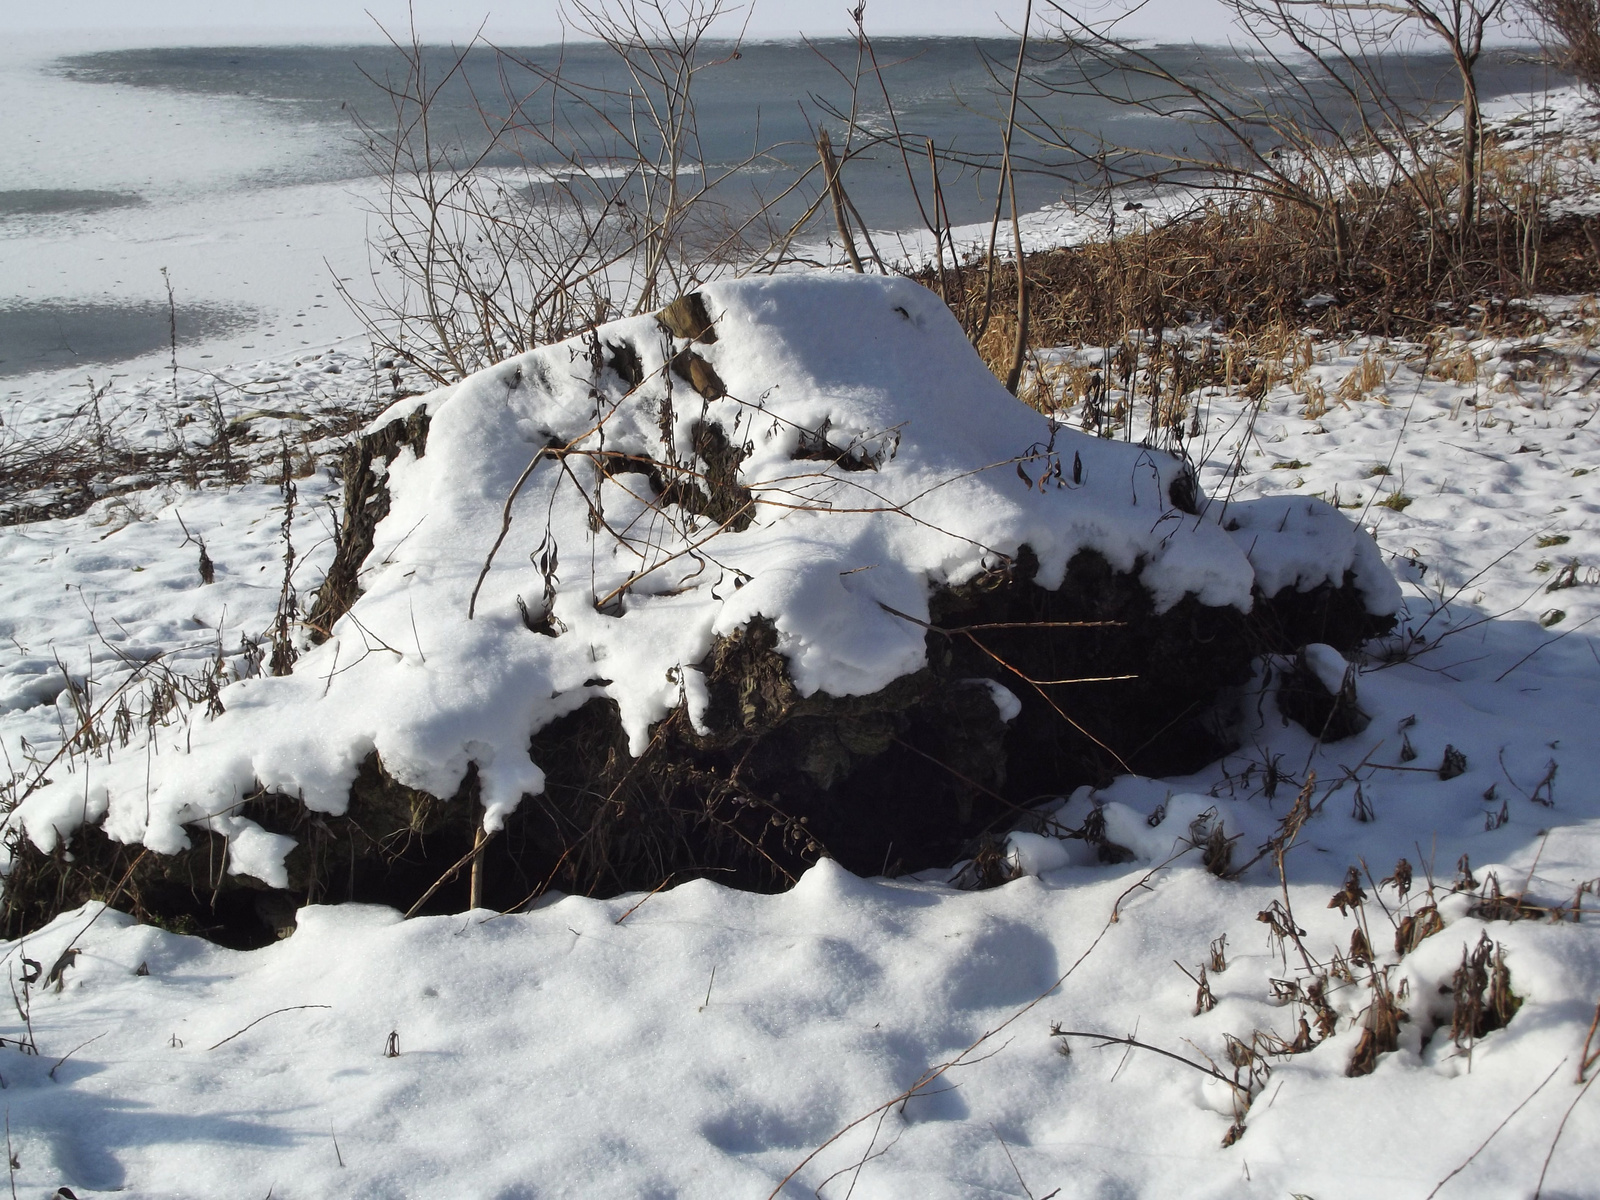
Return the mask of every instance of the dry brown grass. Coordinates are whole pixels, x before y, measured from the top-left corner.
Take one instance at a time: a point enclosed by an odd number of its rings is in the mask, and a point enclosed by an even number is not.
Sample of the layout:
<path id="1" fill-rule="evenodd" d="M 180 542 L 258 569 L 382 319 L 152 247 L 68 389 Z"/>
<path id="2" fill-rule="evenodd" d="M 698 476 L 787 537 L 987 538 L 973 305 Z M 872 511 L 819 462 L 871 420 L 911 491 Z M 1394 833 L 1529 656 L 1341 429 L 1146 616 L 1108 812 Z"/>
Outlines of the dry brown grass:
<path id="1" fill-rule="evenodd" d="M 1503 947 L 1490 939 L 1485 931 L 1470 952 L 1463 946 L 1461 963 L 1454 974 L 1451 985 L 1453 996 L 1451 1036 L 1456 1046 L 1470 1053 L 1475 1042 L 1489 1032 L 1506 1027 L 1523 1001 L 1512 992 L 1510 972 L 1505 960 Z"/>
<path id="2" fill-rule="evenodd" d="M 1396 198 L 1370 196 L 1351 216 L 1360 233 L 1356 252 L 1340 265 L 1320 228 L 1289 207 L 1258 202 L 1213 203 L 1162 226 L 1104 241 L 1034 253 L 1025 257 L 1031 297 L 1030 341 L 1033 346 L 1081 345 L 1114 348 L 1140 336 L 1160 340 L 1171 331 L 1207 321 L 1216 333 L 1249 340 L 1248 349 L 1223 350 L 1215 374 L 1229 386 L 1248 384 L 1261 362 L 1287 362 L 1290 373 L 1310 367 L 1296 345 L 1313 325 L 1322 336 L 1390 335 L 1418 341 L 1454 326 L 1482 333 L 1539 330 L 1545 319 L 1534 309 L 1509 302 L 1533 291 L 1572 294 L 1600 289 L 1600 257 L 1579 218 L 1546 219 L 1542 202 L 1549 189 L 1528 153 L 1491 156 L 1485 219 L 1470 246 L 1446 246 L 1426 220 Z M 1015 282 L 1008 272 L 996 271 L 991 318 L 976 347 L 997 374 L 1008 366 L 1015 330 Z M 949 276 L 951 308 L 974 330 L 984 307 L 985 272 L 978 261 Z M 1362 398 L 1382 389 L 1381 368 L 1374 355 L 1340 386 L 1339 400 Z M 1434 365 L 1436 375 L 1473 382 L 1477 364 L 1459 346 Z M 940 282 L 930 269 L 919 277 L 937 291 Z M 1280 380 L 1270 377 L 1255 384 L 1269 387 Z M 1074 389 L 1081 400 L 1086 376 Z"/>
<path id="3" fill-rule="evenodd" d="M 1368 349 L 1363 354 L 1355 367 L 1341 380 L 1335 393 L 1338 401 L 1346 406 L 1353 402 L 1363 401 L 1374 396 L 1382 402 L 1387 404 L 1387 398 L 1382 392 L 1388 381 L 1382 357 L 1376 349 Z"/>
<path id="4" fill-rule="evenodd" d="M 1437 351 L 1430 353 L 1427 372 L 1430 377 L 1439 381 L 1467 385 L 1478 382 L 1480 364 L 1467 341 L 1453 341 L 1442 344 Z"/>
<path id="5" fill-rule="evenodd" d="M 1384 972 L 1374 972 L 1370 978 L 1371 998 L 1362 1022 L 1362 1032 L 1346 1070 L 1348 1076 L 1356 1077 L 1372 1073 L 1380 1056 L 1398 1049 L 1399 1025 L 1406 1015 L 1399 1007 Z"/>

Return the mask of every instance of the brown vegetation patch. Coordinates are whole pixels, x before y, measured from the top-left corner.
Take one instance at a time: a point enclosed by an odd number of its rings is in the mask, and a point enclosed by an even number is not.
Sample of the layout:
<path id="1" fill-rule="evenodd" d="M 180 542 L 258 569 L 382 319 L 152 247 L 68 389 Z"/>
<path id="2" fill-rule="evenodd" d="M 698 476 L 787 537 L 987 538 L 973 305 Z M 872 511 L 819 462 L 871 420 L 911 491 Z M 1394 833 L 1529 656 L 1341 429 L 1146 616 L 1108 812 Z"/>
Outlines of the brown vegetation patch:
<path id="1" fill-rule="evenodd" d="M 1414 338 L 1453 325 L 1537 330 L 1545 320 L 1535 308 L 1509 303 L 1534 291 L 1567 294 L 1594 289 L 1600 262 L 1584 218 L 1562 217 L 1539 226 L 1536 254 L 1528 254 L 1530 232 L 1511 219 L 1485 218 L 1472 245 L 1454 248 L 1430 233 L 1425 217 L 1398 197 L 1371 197 L 1359 210 L 1361 236 L 1343 262 L 1315 223 L 1293 205 L 1252 202 L 1207 205 L 1188 217 L 1114 238 L 1025 255 L 1030 298 L 1029 339 L 1034 346 L 1116 346 L 1135 331 L 1159 333 L 1206 320 L 1243 335 L 1314 325 L 1326 336 L 1368 334 Z M 1014 277 L 1008 270 L 993 274 L 995 314 L 978 347 L 997 374 L 1010 363 L 1012 330 L 1002 327 L 1016 306 Z M 946 300 L 971 329 L 985 306 L 986 273 L 976 260 L 946 277 L 951 293 Z M 929 268 L 918 278 L 938 292 L 938 273 Z M 1215 381 L 1196 377 L 1188 387 Z"/>

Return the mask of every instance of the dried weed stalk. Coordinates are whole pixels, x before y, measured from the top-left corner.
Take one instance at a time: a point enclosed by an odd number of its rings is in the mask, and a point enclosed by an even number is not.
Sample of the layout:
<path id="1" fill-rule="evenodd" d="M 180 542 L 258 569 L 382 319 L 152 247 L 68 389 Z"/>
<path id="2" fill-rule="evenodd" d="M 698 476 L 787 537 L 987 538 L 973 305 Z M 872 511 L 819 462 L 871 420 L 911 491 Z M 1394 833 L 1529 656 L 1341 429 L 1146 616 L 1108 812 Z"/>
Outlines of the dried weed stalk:
<path id="1" fill-rule="evenodd" d="M 1458 1049 L 1466 1049 L 1470 1064 L 1471 1052 L 1477 1040 L 1489 1032 L 1506 1027 L 1523 1001 L 1512 992 L 1510 971 L 1505 963 L 1503 947 L 1483 933 L 1471 952 L 1463 945 L 1461 962 L 1453 976 L 1450 988 L 1453 998 L 1451 1037 Z"/>
<path id="2" fill-rule="evenodd" d="M 1408 1017 L 1398 1006 L 1389 985 L 1386 970 L 1372 972 L 1369 978 L 1370 1000 L 1362 1019 L 1362 1032 L 1346 1070 L 1346 1075 L 1354 1077 L 1370 1074 L 1374 1070 L 1381 1055 L 1398 1049 L 1399 1025 Z"/>

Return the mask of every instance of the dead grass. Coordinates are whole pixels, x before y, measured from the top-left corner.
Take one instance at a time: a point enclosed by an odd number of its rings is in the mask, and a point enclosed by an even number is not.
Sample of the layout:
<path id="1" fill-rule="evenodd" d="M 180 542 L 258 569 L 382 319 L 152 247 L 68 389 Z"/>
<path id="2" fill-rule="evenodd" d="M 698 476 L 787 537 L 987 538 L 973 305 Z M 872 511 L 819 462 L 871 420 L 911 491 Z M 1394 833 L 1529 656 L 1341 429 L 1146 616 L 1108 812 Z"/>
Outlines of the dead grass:
<path id="1" fill-rule="evenodd" d="M 1136 330 L 1158 335 L 1200 320 L 1216 322 L 1223 330 L 1253 337 L 1315 325 L 1326 337 L 1366 334 L 1415 338 L 1448 326 L 1519 330 L 1541 328 L 1544 319 L 1534 310 L 1507 302 L 1532 290 L 1570 294 L 1591 291 L 1600 279 L 1595 254 L 1580 220 L 1566 217 L 1538 225 L 1539 257 L 1533 276 L 1523 280 L 1509 244 L 1527 238 L 1509 217 L 1487 221 L 1473 253 L 1450 262 L 1417 218 L 1398 203 L 1375 197 L 1365 215 L 1371 230 L 1367 252 L 1341 270 L 1332 253 L 1292 210 L 1277 211 L 1265 203 L 1210 204 L 1164 226 L 1115 239 L 1029 254 L 1025 262 L 1032 296 L 1029 339 L 1035 346 L 1078 345 L 1115 347 Z M 1005 314 L 1015 310 L 1014 284 L 1002 271 L 995 274 L 994 317 L 977 347 L 993 368 L 1008 363 L 1014 334 Z M 954 311 L 970 320 L 982 304 L 983 273 L 975 261 L 958 276 L 962 291 L 948 298 Z M 1363 366 L 1352 390 L 1365 394 L 1383 386 L 1376 360 Z M 1456 355 L 1443 370 L 1475 378 L 1477 366 Z M 1288 358 L 1263 345 L 1260 358 Z M 937 290 L 938 278 L 925 271 L 921 280 Z"/>
<path id="2" fill-rule="evenodd" d="M 258 411 L 229 417 L 216 394 L 201 405 L 199 396 L 189 393 L 176 408 L 158 404 L 152 418 L 166 434 L 160 441 L 130 436 L 130 429 L 114 415 L 103 411 L 109 388 L 88 382 L 86 401 L 43 433 L 30 428 L 0 428 L 0 526 L 79 516 L 98 501 L 128 496 L 159 486 L 230 486 L 253 480 L 279 481 L 285 452 L 289 454 L 292 477 L 303 478 L 314 473 L 325 454 L 330 457 L 338 441 L 355 433 L 390 397 L 380 394 L 314 414 Z M 251 420 L 260 417 L 294 417 L 304 421 L 292 440 L 266 439 L 251 434 Z M 207 413 L 203 422 L 194 419 L 196 407 Z"/>
<path id="3" fill-rule="evenodd" d="M 1387 400 L 1388 377 L 1380 348 L 1371 345 L 1342 377 L 1330 377 L 1314 360 L 1316 338 L 1393 337 L 1419 346 L 1418 362 L 1430 377 L 1463 385 L 1478 383 L 1482 367 L 1470 339 L 1543 331 L 1547 318 L 1521 300 L 1535 293 L 1585 294 L 1600 286 L 1600 230 L 1580 218 L 1548 216 L 1558 187 L 1555 161 L 1595 149 L 1583 142 L 1508 134 L 1485 143 L 1482 221 L 1465 237 L 1440 233 L 1446 224 L 1397 190 L 1357 189 L 1343 200 L 1351 240 L 1340 250 L 1330 242 L 1326 224 L 1293 205 L 1259 198 L 1212 198 L 1172 221 L 1101 241 L 1026 255 L 1030 347 L 1096 347 L 1100 355 L 1065 364 L 1034 364 L 1032 384 L 1019 393 L 1041 411 L 1079 410 L 1085 430 L 1104 433 L 1125 427 L 1136 410 L 1150 430 L 1180 430 L 1193 392 L 1212 385 L 1257 399 L 1285 382 L 1301 396 L 1303 415 L 1315 421 L 1333 405 Z M 941 276 L 929 268 L 918 277 L 946 297 L 991 369 L 1002 376 L 1011 365 L 1016 331 L 1015 277 L 978 257 Z M 1513 386 L 1526 372 L 1518 371 L 1495 385 Z M 1542 366 L 1540 379 L 1566 362 Z"/>
<path id="4" fill-rule="evenodd" d="M 1353 402 L 1363 401 L 1375 395 L 1383 404 L 1388 402 L 1381 390 L 1386 386 L 1389 377 L 1384 368 L 1382 356 L 1376 348 L 1370 348 L 1362 354 L 1357 365 L 1340 381 L 1335 395 L 1339 402 L 1347 406 Z"/>
<path id="5" fill-rule="evenodd" d="M 1356 1077 L 1371 1074 L 1381 1055 L 1398 1049 L 1400 1024 L 1407 1016 L 1399 1007 L 1389 985 L 1386 972 L 1375 971 L 1369 978 L 1371 997 L 1362 1021 L 1362 1032 L 1346 1070 L 1346 1075 Z"/>

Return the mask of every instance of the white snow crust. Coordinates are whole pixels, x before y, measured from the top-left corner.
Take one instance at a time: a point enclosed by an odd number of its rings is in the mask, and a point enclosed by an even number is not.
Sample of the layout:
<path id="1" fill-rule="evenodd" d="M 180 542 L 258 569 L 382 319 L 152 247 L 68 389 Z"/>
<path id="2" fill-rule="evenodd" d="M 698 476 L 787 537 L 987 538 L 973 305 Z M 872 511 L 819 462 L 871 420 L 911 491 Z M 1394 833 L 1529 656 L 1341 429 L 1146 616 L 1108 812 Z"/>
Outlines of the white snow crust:
<path id="1" fill-rule="evenodd" d="M 782 1190 L 784 1198 L 1017 1196 L 1260 1197 L 1398 1194 L 1460 1199 L 1531 1195 L 1549 1154 L 1544 1196 L 1588 1196 L 1600 1143 L 1600 1106 L 1574 1079 L 1600 985 L 1600 945 L 1587 894 L 1581 921 L 1491 921 L 1470 914 L 1475 892 L 1449 892 L 1462 853 L 1478 881 L 1562 905 L 1600 872 L 1600 669 L 1597 665 L 1600 443 L 1591 318 L 1571 317 L 1537 344 L 1572 365 L 1548 381 L 1528 377 L 1522 340 L 1475 344 L 1481 381 L 1465 384 L 1411 372 L 1416 346 L 1319 343 L 1316 366 L 1331 389 L 1374 349 L 1394 374 L 1387 391 L 1307 419 L 1302 395 L 1280 386 L 1259 406 L 1222 393 L 1208 399 L 1200 472 L 1223 524 L 1263 497 L 1287 507 L 1321 493 L 1361 519 L 1406 588 L 1399 632 L 1354 661 L 1367 730 L 1327 745 L 1278 715 L 1271 687 L 1247 689 L 1233 754 L 1186 779 L 1124 779 L 1071 797 L 1051 819 L 1073 828 L 1098 806 L 1108 839 L 1135 857 L 1104 865 L 1086 843 L 1022 829 L 1007 839 L 1015 882 L 976 893 L 927 877 L 858 881 L 824 861 L 786 896 L 754 896 L 698 881 L 645 898 L 549 897 L 529 914 L 416 918 L 364 906 L 303 909 L 292 938 L 243 954 L 87 907 L 0 951 L 20 996 L 26 957 L 48 971 L 69 943 L 81 952 L 62 987 L 30 990 L 35 1057 L 18 1048 L 29 1029 L 15 1014 L 0 1024 L 0 1058 L 20 1195 L 159 1197 L 477 1196 L 765 1196 L 816 1147 L 865 1115 Z M 282 496 L 257 484 L 112 496 L 75 518 L 0 527 L 7 596 L 0 673 L 12 705 L 0 718 L 11 760 L 47 759 L 75 718 L 56 660 L 103 699 L 143 655 L 189 670 L 266 626 L 276 592 Z M 1145 876 L 1218 822 L 1242 863 L 1266 840 L 1313 772 L 1316 811 L 1286 862 L 1287 899 L 1319 960 L 1347 949 L 1354 922 L 1327 901 L 1360 860 L 1381 880 L 1404 854 L 1417 872 L 1407 899 L 1365 882 L 1372 943 L 1409 1019 L 1370 1077 L 1345 1076 L 1371 996 L 1364 981 L 1332 989 L 1339 1028 L 1312 1051 L 1274 1061 L 1233 1147 L 1219 1144 L 1233 1117 L 1228 1089 L 1161 1055 L 1050 1035 L 1052 1025 L 1124 1035 L 1227 1071 L 1227 1037 L 1293 1036 L 1299 1008 L 1272 1001 L 1272 981 L 1300 974 L 1293 949 L 1281 958 L 1256 915 L 1286 895 L 1269 858 L 1231 882 L 1207 874 L 1193 852 Z M 1508 1027 L 1461 1048 L 1449 1036 L 1451 974 L 1484 933 L 1502 946 L 1522 1008 Z M 329 560 L 323 483 L 303 479 L 296 528 L 310 580 Z M 1397 962 L 1389 924 L 1425 905 L 1430 872 L 1445 928 Z M 878 1124 L 876 1109 L 1010 1019 L 1003 1031 Z M 1208 976 L 1217 1007 L 1195 1016 L 1195 973 L 1225 933 L 1227 970 Z M 217 582 L 201 586 L 178 513 L 216 558 Z M 322 379 L 359 400 L 367 383 L 349 369 Z M 1464 774 L 1438 778 L 1446 745 L 1466 756 Z M 196 746 L 212 725 L 190 714 Z"/>
<path id="2" fill-rule="evenodd" d="M 929 590 L 965 580 L 1030 546 L 1043 587 L 1059 586 L 1071 556 L 1089 549 L 1143 580 L 1161 611 L 1192 593 L 1204 604 L 1250 609 L 1254 584 L 1307 589 L 1355 571 L 1375 611 L 1392 611 L 1399 593 L 1369 537 L 1321 502 L 1260 500 L 1232 506 L 1231 534 L 1219 525 L 1221 505 L 1196 518 L 1173 509 L 1167 494 L 1187 467 L 1169 452 L 1068 432 L 1007 394 L 983 365 L 938 297 L 906 279 L 796 276 L 713 284 L 704 292 L 717 340 L 695 346 L 726 384 L 727 396 L 705 401 L 668 367 L 682 348 L 652 315 L 616 322 L 584 340 L 538 349 L 379 416 L 373 429 L 424 408 L 431 422 L 422 458 L 405 449 L 385 472 L 391 501 L 360 580 L 365 594 L 288 678 L 244 678 L 223 690 L 224 715 L 188 729 L 158 754 L 94 762 L 26 799 L 16 814 L 37 846 L 49 850 L 85 822 L 101 822 L 111 838 L 170 854 L 188 845 L 185 825 L 198 822 L 229 837 L 229 869 L 282 887 L 288 843 L 231 812 L 259 787 L 301 797 L 315 811 L 342 813 L 359 764 L 373 750 L 398 782 L 448 798 L 475 763 L 489 830 L 544 782 L 527 749 L 531 733 L 598 694 L 615 699 L 634 754 L 642 752 L 653 724 L 682 702 L 697 722 L 705 709 L 698 669 L 713 640 L 761 616 L 773 622 L 800 694 L 867 695 L 924 665 Z M 591 456 L 543 457 L 515 498 L 510 529 L 468 617 L 474 587 L 516 482 L 546 445 L 695 466 L 694 429 L 704 422 L 747 451 L 738 475 L 753 497 L 748 530 L 652 506 L 643 474 L 598 474 Z M 554 553 L 553 637 L 529 631 L 518 604 L 543 607 L 539 558 Z M 644 381 L 635 387 L 594 359 L 626 343 L 640 357 Z M 872 458 L 876 469 L 854 471 L 794 453 L 824 437 L 837 453 Z"/>
<path id="3" fill-rule="evenodd" d="M 1405 341 L 1316 342 L 1312 373 L 1332 396 L 1366 354 L 1381 358 L 1387 383 L 1317 414 L 1290 385 L 1254 401 L 1215 389 L 1190 446 L 1216 522 L 1267 589 L 1331 554 L 1374 601 L 1385 590 L 1359 543 L 1293 549 L 1325 499 L 1351 513 L 1405 589 L 1396 633 L 1350 658 L 1369 727 L 1340 743 L 1322 743 L 1278 713 L 1272 682 L 1290 662 L 1267 660 L 1238 711 L 1237 751 L 1185 779 L 1122 778 L 1101 791 L 1081 790 L 1006 840 L 1012 883 L 976 893 L 951 887 L 947 873 L 862 881 L 824 860 L 784 896 L 742 894 L 706 881 L 605 901 L 548 894 L 531 912 L 416 918 L 365 906 L 303 908 L 291 938 L 242 954 L 89 905 L 0 950 L 18 1005 L 0 1023 L 0 1073 L 15 1194 L 160 1198 L 739 1196 L 908 1198 L 1410 1196 L 1457 1200 L 1593 1196 L 1600 1151 L 1600 1100 L 1579 1079 L 1600 982 L 1593 886 L 1600 875 L 1600 491 L 1594 303 L 1540 297 L 1551 331 L 1529 339 L 1460 337 L 1436 354 L 1471 353 L 1476 378 L 1427 370 L 1436 352 Z M 102 499 L 80 517 L 0 527 L 0 743 L 16 768 L 38 769 L 76 728 L 74 687 L 101 702 L 154 660 L 191 672 L 213 656 L 249 680 L 238 636 L 257 637 L 274 609 L 282 497 L 261 478 L 235 488 L 148 488 Z M 1220 1144 L 1235 1115 L 1231 1090 L 1200 1073 L 1261 1034 L 1292 1038 L 1305 1006 L 1275 1001 L 1281 981 L 1308 980 L 1293 948 L 1276 944 L 1258 914 L 1286 903 L 1320 964 L 1346 954 L 1358 918 L 1328 903 L 1350 868 L 1366 866 L 1364 928 L 1406 1020 L 1370 1076 L 1346 1076 L 1372 1000 L 1366 969 L 1329 981 L 1336 1029 L 1308 1052 L 1274 1057 L 1232 1146 Z M 412 543 L 388 525 L 367 582 L 394 589 L 365 674 L 359 630 L 342 629 L 338 671 L 324 646 L 287 679 L 258 682 L 286 697 L 364 679 L 369 706 L 382 711 L 404 667 L 421 680 L 466 624 L 442 625 L 413 642 L 402 589 L 383 581 Z M 1507 1027 L 1461 1045 L 1450 1036 L 1452 974 L 1484 936 L 1499 946 L 1522 1006 Z M 272 727 L 244 703 L 254 680 L 213 723 L 196 708 L 154 740 L 89 766 L 94 786 L 135 762 L 161 776 L 183 735 L 199 750 L 243 708 L 252 737 Z M 1219 829 L 1241 864 L 1267 841 L 1302 790 L 1314 808 L 1279 873 L 1269 856 L 1235 879 L 1218 879 L 1185 847 Z M 484 621 L 542 586 L 526 567 L 537 504 L 529 491 L 485 590 Z M 505 478 L 482 483 L 480 543 L 409 563 L 464 593 L 498 522 Z M 303 479 L 295 534 L 306 586 L 328 563 L 326 485 Z M 1491 920 L 1473 907 L 1494 886 L 1556 910 L 1561 919 Z M 1444 928 L 1401 957 L 1392 928 L 1436 900 Z M 1105 864 L 1085 841 L 1055 836 L 1095 815 L 1130 860 Z M 563 550 L 558 612 L 592 594 L 589 565 Z M 286 361 L 230 372 L 249 389 L 296 388 Z M 1052 1037 L 1053 1028 L 1129 1035 L 1188 1061 L 1081 1037 Z M 201 586 L 179 513 L 216 558 L 216 583 Z M 49 771 L 80 806 L 102 800 L 61 757 Z M 352 370 L 325 378 L 333 400 L 359 402 L 366 383 Z M 81 402 L 62 393 L 38 401 L 40 429 Z M 1193 977 L 1206 962 L 1216 1007 L 1200 1012 Z M 1416 871 L 1406 896 L 1388 878 L 1402 854 Z M 655 593 L 613 618 L 688 600 Z M 545 640 L 505 621 L 504 648 Z M 838 486 L 893 483 L 893 464 Z M 68 946 L 79 952 L 54 985 L 40 986 Z M 1447 747 L 1465 757 L 1462 774 L 1439 778 Z M 1462 855 L 1475 885 L 1452 891 Z M 1315 648 L 1325 679 L 1346 668 Z M 626 578 L 601 555 L 596 578 Z M 587 678 L 626 678 L 598 661 Z"/>

